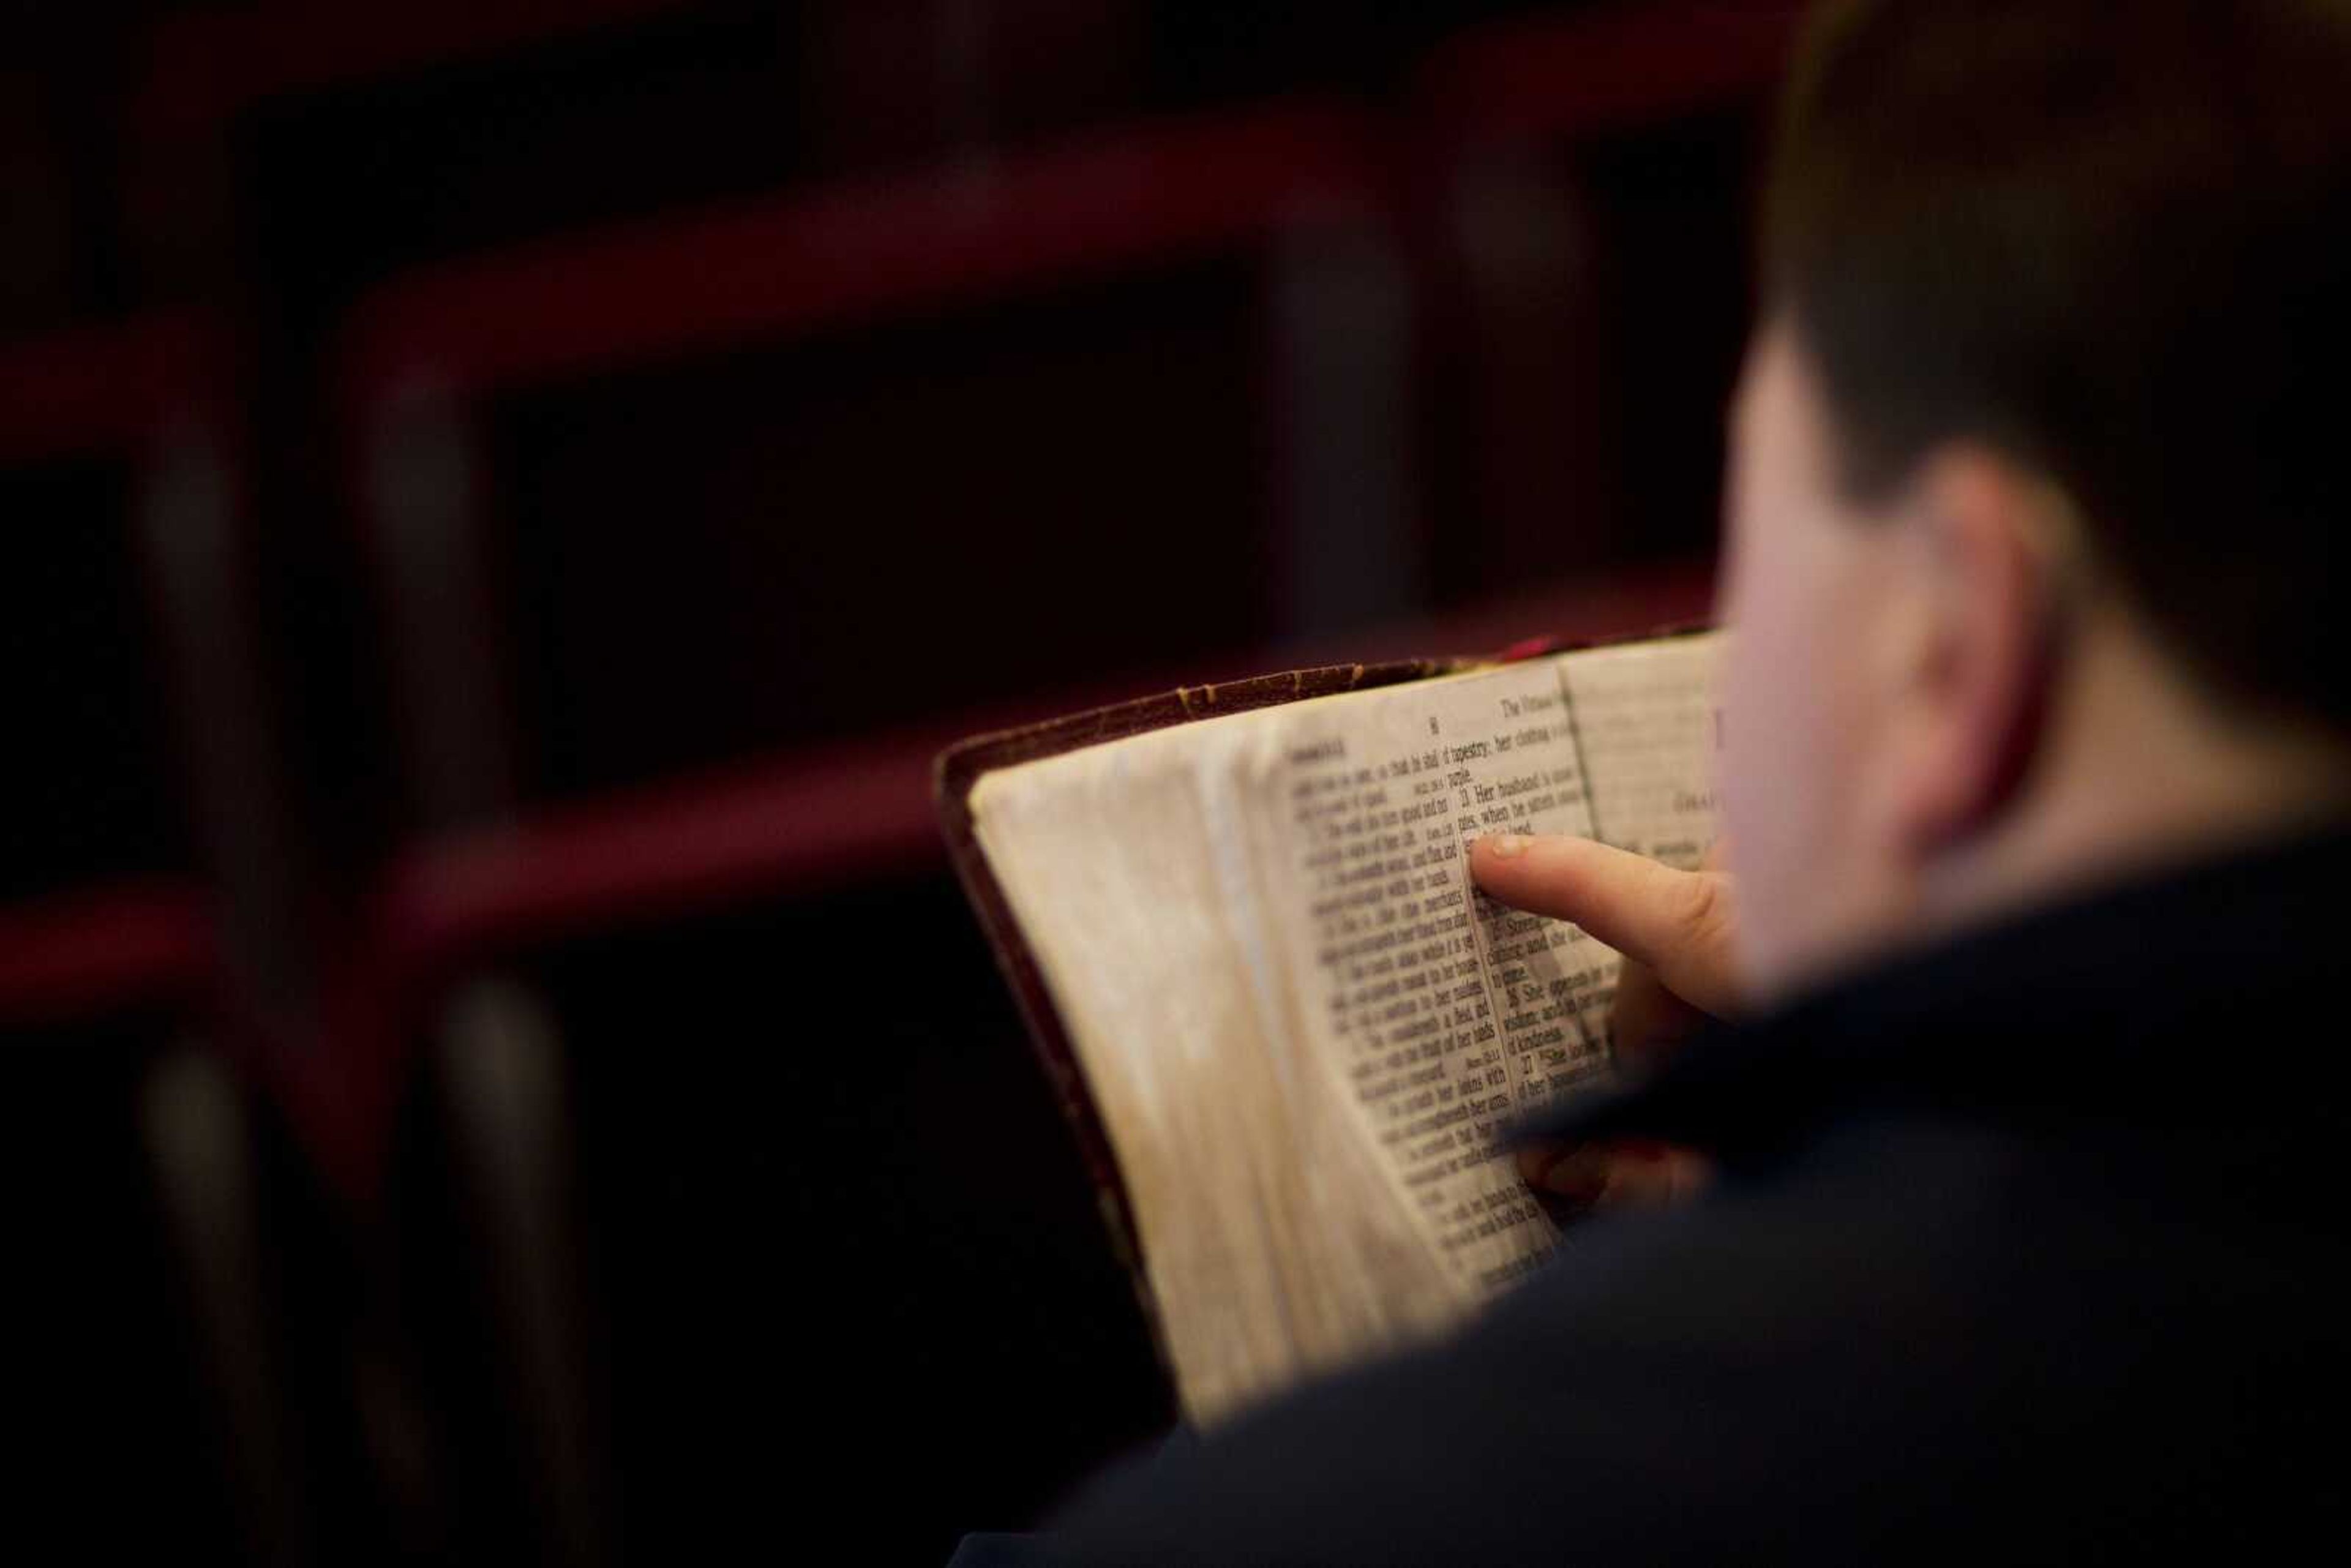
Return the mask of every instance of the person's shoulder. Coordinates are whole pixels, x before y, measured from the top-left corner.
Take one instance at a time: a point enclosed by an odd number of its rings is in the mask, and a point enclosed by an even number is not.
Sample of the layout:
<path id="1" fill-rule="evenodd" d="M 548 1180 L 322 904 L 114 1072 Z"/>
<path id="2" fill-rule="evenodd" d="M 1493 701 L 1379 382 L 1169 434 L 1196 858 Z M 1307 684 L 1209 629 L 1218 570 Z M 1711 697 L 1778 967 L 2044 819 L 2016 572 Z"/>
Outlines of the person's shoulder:
<path id="1" fill-rule="evenodd" d="M 1101 1481 L 1059 1521 L 1061 1542 L 1081 1560 L 1250 1561 L 1519 1561 L 1573 1550 L 1624 1557 L 1712 1546 L 1750 1556 L 1767 1518 L 1791 1530 L 1809 1494 L 1841 1490 L 1846 1480 L 1806 1451 L 1853 1469 L 1866 1451 L 1831 1456 L 1823 1439 L 1852 1424 L 1822 1416 L 1851 1406 L 1856 1378 L 1882 1377 L 1904 1360 L 1917 1302 L 1934 1298 L 1911 1268 L 1886 1274 L 1887 1253 L 1909 1233 L 1904 1220 L 1831 1172 L 1796 1174 L 1671 1213 L 1599 1221 L 1574 1234 L 1552 1264 L 1456 1334 L 1311 1386 L 1244 1415 L 1195 1445 L 1134 1461 Z"/>
<path id="2" fill-rule="evenodd" d="M 2290 1367 L 2340 1386 L 2343 1359 L 2315 1336 L 2324 1313 L 2300 1312 L 2267 1366 L 2216 1380 L 2210 1335 L 2238 1335 L 2279 1304 L 2259 1281 L 2308 1265 L 2294 1249 L 2174 1235 L 2132 1176 L 2058 1142 L 1949 1120 L 1855 1118 L 1686 1210 L 1604 1221 L 1574 1233 L 1553 1263 L 1455 1335 L 1272 1401 L 1194 1445 L 1132 1464 L 1094 1488 L 1060 1520 L 1060 1544 L 1078 1561 L 1521 1561 L 1573 1553 L 1607 1559 L 1938 1557 L 2090 1530 L 2098 1541 L 2132 1540 L 2188 1511 L 2189 1533 L 2212 1532 L 2225 1497 L 2289 1439 L 2269 1416 L 2291 1391 Z M 2211 1431 L 2232 1430 L 2241 1452 L 2198 1460 L 2167 1441 L 2168 1413 Z M 2216 1290 L 2211 1270 L 2226 1260 L 2235 1283 Z"/>

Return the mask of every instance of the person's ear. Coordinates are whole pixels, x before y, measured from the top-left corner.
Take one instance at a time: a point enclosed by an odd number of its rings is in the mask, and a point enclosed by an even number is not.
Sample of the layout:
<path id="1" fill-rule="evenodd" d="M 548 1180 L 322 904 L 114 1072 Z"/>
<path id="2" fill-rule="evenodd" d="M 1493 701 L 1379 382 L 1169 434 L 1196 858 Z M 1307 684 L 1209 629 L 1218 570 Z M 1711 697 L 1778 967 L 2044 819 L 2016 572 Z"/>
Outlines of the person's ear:
<path id="1" fill-rule="evenodd" d="M 2033 473 L 1980 447 L 1957 446 L 1938 452 L 1922 464 L 1896 518 L 1898 598 L 1884 671 L 1892 723 L 1881 781 L 1885 825 L 1904 856 L 1918 861 L 1986 829 L 2009 805 L 2043 736 L 2058 570 L 2049 545 L 2058 495 Z"/>

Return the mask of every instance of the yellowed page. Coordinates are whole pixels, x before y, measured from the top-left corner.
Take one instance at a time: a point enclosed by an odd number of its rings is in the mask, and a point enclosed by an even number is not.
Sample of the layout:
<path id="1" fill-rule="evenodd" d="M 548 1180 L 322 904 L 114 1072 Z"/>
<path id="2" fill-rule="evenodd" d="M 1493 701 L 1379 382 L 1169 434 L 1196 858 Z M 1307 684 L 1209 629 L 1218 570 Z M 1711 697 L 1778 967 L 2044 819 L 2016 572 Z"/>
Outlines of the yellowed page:
<path id="1" fill-rule="evenodd" d="M 1464 845 L 1488 831 L 1593 832 L 1584 767 L 1593 768 L 1603 832 L 1614 811 L 1647 850 L 1702 847 L 1709 810 L 1711 638 L 1628 659 L 1604 650 L 1213 719 L 1008 768 L 982 779 L 971 799 L 976 830 L 1070 1033 L 1129 1187 L 1142 1249 L 1187 1410 L 1208 1420 L 1305 1374 L 1448 1323 L 1549 1254 L 1557 1235 L 1498 1148 L 1515 1114 L 1603 1075 L 1616 956 L 1573 927 L 1493 906 L 1468 883 Z"/>
<path id="2" fill-rule="evenodd" d="M 1607 841 L 1687 869 L 1696 866 L 1712 842 L 1718 814 L 1714 780 L 1719 732 L 1718 667 L 1727 647 L 1724 633 L 1708 634 L 1578 652 L 1559 661 L 1563 689 L 1572 703 L 1580 749 L 1592 776 L 1594 831 Z"/>

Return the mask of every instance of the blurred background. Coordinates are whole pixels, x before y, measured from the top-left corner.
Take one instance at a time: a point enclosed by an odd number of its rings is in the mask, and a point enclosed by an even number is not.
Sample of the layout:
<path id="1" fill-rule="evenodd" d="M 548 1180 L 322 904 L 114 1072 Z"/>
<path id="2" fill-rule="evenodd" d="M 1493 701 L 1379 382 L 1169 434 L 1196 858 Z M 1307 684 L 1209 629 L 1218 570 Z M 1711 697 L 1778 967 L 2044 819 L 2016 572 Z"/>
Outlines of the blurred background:
<path id="1" fill-rule="evenodd" d="M 1791 5 L 1151 0 L 414 0 L 396 7 L 156 1 L 0 11 L 0 1171 L 10 1240 L 0 1385 L 18 1443 L 11 1521 L 104 1547 L 276 1563 L 495 1556 L 586 1563 L 799 1545 L 841 1530 L 862 1561 L 940 1561 L 965 1530 L 1020 1528 L 1099 1463 L 1167 1429 L 1171 1398 L 1076 1154 L 939 846 L 929 760 L 954 738 L 1095 702 L 1315 661 L 1491 650 L 1530 634 L 1622 634 L 1704 612 L 1719 495 L 1720 425 L 1748 314 L 1746 205 Z"/>

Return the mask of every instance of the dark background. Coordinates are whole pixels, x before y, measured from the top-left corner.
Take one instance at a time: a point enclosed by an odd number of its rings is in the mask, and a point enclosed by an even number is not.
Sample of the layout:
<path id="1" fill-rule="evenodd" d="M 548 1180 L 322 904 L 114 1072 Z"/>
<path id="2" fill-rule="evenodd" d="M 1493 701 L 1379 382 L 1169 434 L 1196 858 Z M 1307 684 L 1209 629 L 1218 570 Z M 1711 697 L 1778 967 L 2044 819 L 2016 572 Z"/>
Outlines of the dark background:
<path id="1" fill-rule="evenodd" d="M 5 1408 L 35 1458 L 14 1529 L 66 1528 L 87 1545 L 286 1562 L 493 1555 L 590 1561 L 799 1545 L 838 1528 L 862 1561 L 938 1561 L 966 1529 L 1015 1527 L 1175 1414 L 1087 1181 L 936 841 L 928 760 L 958 736 L 1083 704 L 1309 661 L 1494 649 L 1526 634 L 1630 632 L 1704 607 L 1719 497 L 1720 423 L 1747 319 L 1746 220 L 1761 122 L 1790 27 L 1787 5 L 1196 4 L 1189 0 L 430 0 L 401 6 L 167 4 L 0 10 L 0 1169 L 10 1239 Z"/>

